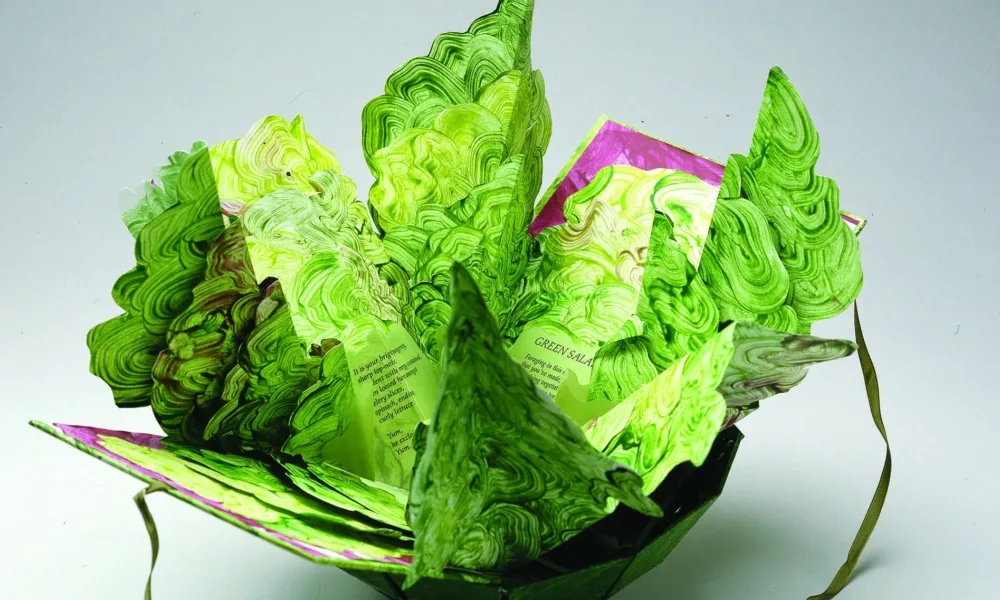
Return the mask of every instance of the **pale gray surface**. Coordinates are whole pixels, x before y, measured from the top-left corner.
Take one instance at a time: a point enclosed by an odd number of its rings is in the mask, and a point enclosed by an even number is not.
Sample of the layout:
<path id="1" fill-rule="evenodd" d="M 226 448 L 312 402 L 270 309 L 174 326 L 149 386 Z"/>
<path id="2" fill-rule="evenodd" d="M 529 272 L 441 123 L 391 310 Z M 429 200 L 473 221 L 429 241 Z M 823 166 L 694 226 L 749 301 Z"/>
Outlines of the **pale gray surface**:
<path id="1" fill-rule="evenodd" d="M 548 183 L 602 112 L 715 158 L 746 151 L 768 68 L 780 64 L 803 95 L 823 136 L 822 172 L 840 182 L 843 207 L 873 219 L 862 239 L 867 284 L 861 299 L 868 340 L 882 381 L 885 418 L 895 450 L 896 471 L 885 513 L 863 561 L 864 569 L 841 599 L 994 599 L 1000 534 L 994 415 L 997 353 L 992 342 L 1000 333 L 998 213 L 1000 2 L 982 1 L 695 2 L 539 0 L 533 58 L 546 75 L 555 129 L 545 173 Z M 117 313 L 109 294 L 114 279 L 132 265 L 132 238 L 118 219 L 117 192 L 146 176 L 173 149 L 240 136 L 259 115 L 304 113 L 310 132 L 334 150 L 363 191 L 371 182 L 360 153 L 360 110 L 379 93 L 387 75 L 405 59 L 425 53 L 436 33 L 464 29 L 474 17 L 493 9 L 493 1 L 243 2 L 69 2 L 0 0 L 0 233 L 5 289 L 0 304 L 0 393 L 3 397 L 0 589 L 6 598 L 138 598 L 149 561 L 146 533 L 130 498 L 139 483 L 27 427 L 30 418 L 157 432 L 149 410 L 117 411 L 104 384 L 88 374 L 84 336 L 90 326 Z M 875 487 L 882 461 L 882 442 L 870 421 L 855 360 L 816 368 L 803 387 L 768 404 L 745 423 L 745 441 L 723 497 L 663 566 L 619 595 L 622 600 L 797 599 L 822 590 L 841 563 Z M 373 592 L 334 569 L 315 566 L 174 500 L 151 499 L 164 542 L 153 595 L 159 600 L 186 598 L 290 600 L 376 598 Z M 825 336 L 852 336 L 847 314 L 817 328 Z"/>

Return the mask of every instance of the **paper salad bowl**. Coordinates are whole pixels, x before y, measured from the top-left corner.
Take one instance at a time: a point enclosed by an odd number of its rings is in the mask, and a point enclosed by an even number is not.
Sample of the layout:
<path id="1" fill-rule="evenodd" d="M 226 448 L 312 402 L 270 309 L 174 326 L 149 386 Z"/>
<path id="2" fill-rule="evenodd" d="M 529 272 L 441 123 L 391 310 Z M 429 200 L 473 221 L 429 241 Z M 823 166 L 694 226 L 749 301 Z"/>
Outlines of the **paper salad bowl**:
<path id="1" fill-rule="evenodd" d="M 743 435 L 733 426 L 720 434 L 705 464 L 698 468 L 689 467 L 675 470 L 652 496 L 668 516 L 662 520 L 645 517 L 624 507 L 536 563 L 506 574 L 450 572 L 443 578 L 427 578 L 405 592 L 401 589 L 409 557 L 366 557 L 346 552 L 334 552 L 297 539 L 294 524 L 271 525 L 255 520 L 252 509 L 253 496 L 234 489 L 226 491 L 226 500 L 217 500 L 218 489 L 209 480 L 188 477 L 188 488 L 169 477 L 177 468 L 164 467 L 156 457 L 167 454 L 158 436 L 67 425 L 32 422 L 33 426 L 148 484 L 161 482 L 170 487 L 166 493 L 252 534 L 314 562 L 336 566 L 393 600 L 548 600 L 561 597 L 583 600 L 609 598 L 661 563 L 720 495 Z M 104 443 L 111 438 L 113 448 L 132 446 L 143 449 L 129 460 L 109 449 Z M 199 467 L 173 456 L 169 461 Z"/>
<path id="2" fill-rule="evenodd" d="M 144 494 L 161 491 L 312 561 L 341 568 L 391 599 L 607 599 L 662 562 L 720 495 L 742 437 L 736 425 L 772 396 L 788 392 L 804 379 L 809 366 L 860 354 L 875 422 L 880 426 L 874 377 L 857 320 L 855 341 L 815 337 L 810 326 L 847 310 L 862 289 L 859 235 L 866 221 L 841 210 L 836 183 L 816 173 L 820 139 L 797 92 L 780 68 L 770 71 L 749 152 L 717 162 L 602 116 L 547 190 L 539 196 L 552 123 L 543 80 L 530 62 L 532 0 L 501 0 L 498 10 L 475 21 L 466 33 L 442 34 L 426 55 L 403 64 L 362 112 L 362 151 L 375 180 L 365 203 L 332 152 L 307 133 L 302 118 L 262 117 L 243 137 L 175 152 L 137 191 L 124 193 L 123 221 L 135 239 L 135 267 L 117 279 L 111 295 L 123 313 L 95 326 L 87 336 L 92 372 L 106 382 L 119 408 L 151 408 L 165 436 L 37 422 L 33 426 L 149 484 L 135 499 L 157 551 L 156 531 Z M 876 518 L 888 484 L 889 459 L 871 514 Z M 855 561 L 875 522 L 868 518 L 850 559 Z M 842 587 L 854 566 L 849 560 L 830 589 Z"/>

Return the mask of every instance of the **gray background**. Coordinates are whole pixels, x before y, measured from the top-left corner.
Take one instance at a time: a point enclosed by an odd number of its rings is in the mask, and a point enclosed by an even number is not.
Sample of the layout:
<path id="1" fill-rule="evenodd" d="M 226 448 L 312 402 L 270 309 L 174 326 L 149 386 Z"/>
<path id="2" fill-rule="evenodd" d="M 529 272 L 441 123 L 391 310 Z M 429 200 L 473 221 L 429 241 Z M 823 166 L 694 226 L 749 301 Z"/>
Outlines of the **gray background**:
<path id="1" fill-rule="evenodd" d="M 881 378 L 886 422 L 895 452 L 896 470 L 885 511 L 854 582 L 841 599 L 983 599 L 996 597 L 1000 531 L 995 435 L 997 354 L 993 341 L 1000 333 L 997 158 L 1000 97 L 1000 1 L 675 2 L 538 0 L 533 59 L 546 75 L 555 129 L 546 167 L 546 186 L 602 112 L 716 159 L 747 150 L 768 68 L 780 64 L 801 92 L 823 137 L 821 171 L 840 182 L 843 207 L 872 219 L 862 238 L 866 285 L 860 300 L 867 336 Z M 325 2 L 69 2 L 0 0 L 0 257 L 4 282 L 0 303 L 0 436 L 1 587 L 6 598 L 140 598 L 149 559 L 147 535 L 130 497 L 141 484 L 27 427 L 29 418 L 157 432 L 149 410 L 116 410 L 104 384 L 87 373 L 86 330 L 117 312 L 108 293 L 116 277 L 132 266 L 132 240 L 118 218 L 117 190 L 137 183 L 170 153 L 202 138 L 211 143 L 241 135 L 261 115 L 303 113 L 311 133 L 333 150 L 363 191 L 372 182 L 360 153 L 360 110 L 402 61 L 425 53 L 436 33 L 459 30 L 494 7 L 494 1 Z M 620 594 L 622 599 L 800 599 L 822 590 L 841 563 L 874 489 L 882 463 L 883 445 L 870 419 L 856 360 L 817 367 L 800 389 L 772 401 L 744 423 L 746 438 L 723 497 L 664 565 Z M 375 598 L 375 593 L 332 568 L 318 567 L 166 497 L 153 497 L 163 545 L 154 594 L 156 598 L 324 599 Z M 849 314 L 818 326 L 821 335 L 852 337 Z"/>

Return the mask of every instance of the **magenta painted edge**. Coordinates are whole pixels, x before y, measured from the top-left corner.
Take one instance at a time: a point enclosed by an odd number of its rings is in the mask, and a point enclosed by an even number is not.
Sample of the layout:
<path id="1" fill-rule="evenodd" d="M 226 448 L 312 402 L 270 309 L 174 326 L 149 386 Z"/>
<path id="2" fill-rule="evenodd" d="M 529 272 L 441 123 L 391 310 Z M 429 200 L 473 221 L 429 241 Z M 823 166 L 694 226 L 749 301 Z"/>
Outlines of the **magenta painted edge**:
<path id="1" fill-rule="evenodd" d="M 70 425 L 55 423 L 52 425 L 70 437 L 147 477 L 163 482 L 189 498 L 223 513 L 252 528 L 260 531 L 266 535 L 293 546 L 312 556 L 320 558 L 337 558 L 349 560 L 362 560 L 409 565 L 412 559 L 408 557 L 399 558 L 387 556 L 380 558 L 371 558 L 362 556 L 350 551 L 339 552 L 317 547 L 277 532 L 257 521 L 234 512 L 218 502 L 206 498 L 162 475 L 139 465 L 105 448 L 99 441 L 99 435 L 115 437 L 143 447 L 162 450 L 162 436 L 104 429 L 95 427 Z"/>
<path id="2" fill-rule="evenodd" d="M 608 119 L 584 150 L 529 226 L 528 233 L 534 237 L 544 229 L 565 223 L 564 206 L 566 199 L 589 184 L 601 169 L 608 166 L 631 166 L 648 170 L 660 168 L 676 169 L 692 175 L 713 186 L 720 187 L 725 169 L 724 165 L 677 147 Z M 860 220 L 847 214 L 841 213 L 842 218 L 853 225 L 860 225 Z"/>
<path id="3" fill-rule="evenodd" d="M 631 166 L 648 170 L 660 168 L 676 169 L 695 176 L 709 184 L 718 187 L 721 183 L 724 172 L 724 166 L 608 119 L 578 158 L 529 227 L 529 234 L 535 236 L 543 229 L 566 222 L 563 210 L 566 199 L 589 184 L 601 169 L 608 166 Z"/>

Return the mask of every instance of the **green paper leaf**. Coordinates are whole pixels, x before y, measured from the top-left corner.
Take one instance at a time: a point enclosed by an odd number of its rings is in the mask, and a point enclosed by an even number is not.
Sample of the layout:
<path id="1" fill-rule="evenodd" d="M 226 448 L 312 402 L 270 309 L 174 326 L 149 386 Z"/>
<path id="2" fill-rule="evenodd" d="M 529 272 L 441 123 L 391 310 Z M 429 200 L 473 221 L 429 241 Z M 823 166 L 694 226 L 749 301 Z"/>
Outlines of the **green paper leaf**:
<path id="1" fill-rule="evenodd" d="M 819 138 L 801 98 L 780 68 L 770 71 L 749 155 L 732 155 L 728 162 L 712 234 L 701 273 L 720 306 L 723 319 L 751 319 L 782 330 L 808 333 L 812 322 L 830 318 L 844 311 L 859 294 L 863 281 L 858 240 L 839 212 L 839 189 L 833 180 L 816 175 L 815 166 L 819 156 Z"/>
<path id="2" fill-rule="evenodd" d="M 192 445 L 203 445 L 206 426 L 223 404 L 222 392 L 229 372 L 236 364 L 240 346 L 254 327 L 261 295 L 250 268 L 243 233 L 239 226 L 231 226 L 223 232 L 209 250 L 204 280 L 194 288 L 191 305 L 173 321 L 166 335 L 167 347 L 161 351 L 152 370 L 153 379 L 152 408 L 160 425 L 167 434 Z"/>
<path id="3" fill-rule="evenodd" d="M 129 206 L 123 208 L 123 220 L 133 237 L 138 237 L 139 232 L 154 219 L 168 209 L 178 203 L 177 190 L 179 175 L 183 164 L 194 154 L 206 148 L 204 142 L 195 142 L 189 152 L 179 151 L 168 157 L 168 164 L 155 170 L 152 178 L 143 182 L 141 192 L 128 192 L 122 200 L 127 202 Z"/>
<path id="4" fill-rule="evenodd" d="M 290 188 L 311 192 L 310 180 L 314 174 L 324 170 L 339 171 L 339 164 L 332 152 L 321 145 L 306 132 L 302 116 L 297 116 L 290 122 L 279 116 L 268 116 L 257 121 L 243 137 L 216 144 L 210 150 L 212 165 L 218 187 L 218 197 L 230 214 L 235 214 L 258 199 L 280 189 Z"/>
<path id="5" fill-rule="evenodd" d="M 526 231 L 541 182 L 542 158 L 551 134 L 551 120 L 540 73 L 530 68 L 530 41 L 533 0 L 503 0 L 495 12 L 476 21 L 467 32 L 439 35 L 428 56 L 410 60 L 390 76 L 383 95 L 367 104 L 362 116 L 364 156 L 376 179 L 369 195 L 369 205 L 391 260 L 379 269 L 400 301 L 404 311 L 402 323 L 432 359 L 438 358 L 440 337 L 450 315 L 447 290 L 451 263 L 461 260 L 483 288 L 491 310 L 504 322 L 513 308 L 526 265 L 530 239 Z"/>
<path id="6" fill-rule="evenodd" d="M 848 356 L 856 346 L 848 341 L 819 339 L 772 330 L 753 322 L 735 322 L 715 335 L 697 350 L 683 357 L 605 414 L 584 427 L 588 440 L 609 457 L 642 475 L 645 494 L 655 490 L 675 466 L 688 462 L 701 467 L 721 427 L 735 415 L 727 410 L 727 403 L 735 407 L 745 407 L 758 400 L 790 389 L 804 378 L 806 366 Z"/>
<path id="7" fill-rule="evenodd" d="M 414 474 L 408 515 L 415 534 L 415 557 L 405 588 L 423 577 L 439 575 L 447 565 L 473 569 L 501 568 L 534 559 L 610 513 L 616 499 L 642 512 L 659 517 L 660 509 L 640 492 L 642 483 L 636 474 L 604 456 L 589 444 L 580 429 L 550 401 L 538 393 L 530 376 L 507 355 L 500 332 L 470 274 L 457 262 L 452 270 L 451 297 L 453 313 L 442 358 L 442 376 L 439 405 L 426 434 L 426 446 Z"/>
<path id="8" fill-rule="evenodd" d="M 719 389 L 730 407 L 744 407 L 776 394 L 787 392 L 805 379 L 808 366 L 851 356 L 857 348 L 855 343 L 844 340 L 826 339 L 786 332 L 769 328 L 753 322 L 737 322 L 733 335 L 735 351 Z"/>
<path id="9" fill-rule="evenodd" d="M 204 436 L 228 451 L 259 451 L 268 452 L 280 449 L 289 436 L 288 422 L 297 405 L 299 396 L 317 380 L 320 358 L 305 355 L 298 341 L 287 306 L 276 283 L 261 304 L 270 312 L 258 310 L 258 322 L 241 346 L 236 365 L 228 374 L 222 396 L 224 403 L 206 426 Z"/>
<path id="10" fill-rule="evenodd" d="M 244 518 L 265 526 L 276 533 L 332 552 L 347 553 L 357 557 L 383 560 L 387 557 L 399 559 L 410 554 L 409 544 L 400 532 L 330 509 L 289 487 L 273 474 L 265 464 L 238 456 L 212 454 L 188 448 L 177 451 L 177 446 L 155 448 L 137 445 L 116 436 L 101 436 L 101 445 L 109 451 L 141 467 L 152 470 L 179 486 Z"/>
<path id="11" fill-rule="evenodd" d="M 112 292 L 112 297 L 125 314 L 100 324 L 88 333 L 87 343 L 91 354 L 91 371 L 111 387 L 116 404 L 121 407 L 147 406 L 154 385 L 151 370 L 159 352 L 167 347 L 166 337 L 170 325 L 191 303 L 195 288 L 204 278 L 208 249 L 222 231 L 224 226 L 207 149 L 203 148 L 186 157 L 180 166 L 176 181 L 176 203 L 154 217 L 138 231 L 135 247 L 136 267 L 117 280 Z"/>
<path id="12" fill-rule="evenodd" d="M 404 538 L 403 530 L 388 527 L 380 522 L 360 516 L 356 511 L 345 513 L 342 506 L 334 506 L 305 495 L 290 483 L 284 470 L 277 464 L 234 454 L 224 454 L 205 449 L 196 449 L 184 444 L 172 443 L 168 438 L 162 443 L 171 453 L 187 461 L 187 467 L 222 484 L 253 496 L 263 503 L 294 515 L 300 519 L 310 522 L 321 528 L 347 528 L 363 534 L 374 534 L 394 538 Z"/>
<path id="13" fill-rule="evenodd" d="M 403 489 L 369 480 L 344 470 L 325 464 L 311 464 L 304 468 L 289 462 L 282 462 L 291 480 L 296 486 L 317 499 L 336 507 L 357 512 L 384 524 L 406 531 L 411 530 L 405 518 L 405 508 L 407 500 L 407 492 Z"/>

